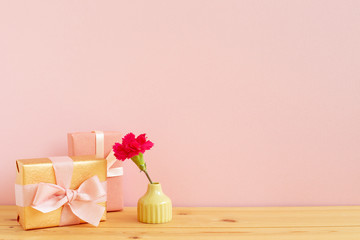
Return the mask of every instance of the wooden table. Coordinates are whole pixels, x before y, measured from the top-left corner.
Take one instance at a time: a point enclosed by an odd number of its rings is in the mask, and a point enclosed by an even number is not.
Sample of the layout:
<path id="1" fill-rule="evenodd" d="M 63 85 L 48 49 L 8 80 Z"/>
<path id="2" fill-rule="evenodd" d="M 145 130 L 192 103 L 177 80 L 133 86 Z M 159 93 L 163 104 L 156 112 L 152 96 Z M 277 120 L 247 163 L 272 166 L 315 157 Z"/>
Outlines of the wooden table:
<path id="1" fill-rule="evenodd" d="M 261 240 L 274 239 L 278 240 L 301 239 L 309 240 L 318 239 L 335 240 L 360 239 L 360 206 L 348 207 L 278 207 L 244 208 L 174 208 L 172 222 L 164 224 L 143 224 L 136 221 L 136 208 L 127 208 L 122 212 L 109 213 L 107 221 L 101 223 L 98 229 L 87 224 L 65 227 L 59 227 L 25 231 L 18 225 L 14 206 L 0 206 L 0 239 L 59 239 L 63 240 L 82 239 L 169 239 L 209 239 L 213 240 L 222 239 L 244 239 L 249 240 L 256 239 Z"/>

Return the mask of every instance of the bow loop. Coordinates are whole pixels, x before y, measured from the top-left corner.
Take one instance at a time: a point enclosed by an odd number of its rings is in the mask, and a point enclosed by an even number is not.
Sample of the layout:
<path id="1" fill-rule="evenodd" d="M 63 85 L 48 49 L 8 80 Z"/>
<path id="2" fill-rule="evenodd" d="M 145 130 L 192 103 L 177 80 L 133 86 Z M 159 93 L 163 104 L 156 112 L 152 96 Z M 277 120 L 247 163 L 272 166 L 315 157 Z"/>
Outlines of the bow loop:
<path id="1" fill-rule="evenodd" d="M 47 213 L 55 210 L 59 208 L 64 205 L 67 201 L 67 199 L 65 196 L 65 189 L 57 185 L 49 183 L 39 183 L 38 186 L 32 205 L 33 208 L 38 210 L 44 213 Z"/>
<path id="2" fill-rule="evenodd" d="M 79 195 L 81 200 L 85 201 L 89 201 L 93 199 L 96 199 L 101 198 L 106 195 L 106 192 L 102 184 L 97 176 L 93 176 L 85 181 L 79 186 L 78 191 Z"/>

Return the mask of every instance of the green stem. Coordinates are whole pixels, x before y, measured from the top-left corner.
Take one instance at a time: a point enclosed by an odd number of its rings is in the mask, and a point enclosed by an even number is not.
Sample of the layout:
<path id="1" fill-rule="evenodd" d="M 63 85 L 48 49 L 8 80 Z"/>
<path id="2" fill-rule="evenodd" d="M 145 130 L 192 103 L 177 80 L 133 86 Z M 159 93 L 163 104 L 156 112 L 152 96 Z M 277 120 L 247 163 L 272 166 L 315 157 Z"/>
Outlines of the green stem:
<path id="1" fill-rule="evenodd" d="M 144 170 L 144 172 L 146 175 L 150 183 L 153 184 L 152 180 L 151 179 L 146 170 Z"/>

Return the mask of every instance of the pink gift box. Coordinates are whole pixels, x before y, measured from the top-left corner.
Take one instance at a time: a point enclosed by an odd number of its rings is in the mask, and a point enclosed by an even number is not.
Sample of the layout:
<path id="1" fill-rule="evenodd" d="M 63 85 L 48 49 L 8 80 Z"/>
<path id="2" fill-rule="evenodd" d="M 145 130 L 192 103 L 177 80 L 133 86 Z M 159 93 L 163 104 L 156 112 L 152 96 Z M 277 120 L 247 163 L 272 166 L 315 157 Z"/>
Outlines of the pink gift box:
<path id="1" fill-rule="evenodd" d="M 97 136 L 95 132 L 78 132 L 74 133 L 68 133 L 68 156 L 96 155 L 97 145 L 96 147 L 97 139 L 96 141 Z M 109 177 L 108 174 L 107 183 L 107 211 L 119 211 L 123 209 L 123 176 L 115 176 Z M 113 146 L 115 142 L 121 142 L 121 135 L 119 132 L 111 131 L 105 131 L 100 133 L 103 134 L 103 150 L 104 152 L 102 157 L 106 158 L 112 150 L 112 146 Z M 122 161 L 116 160 L 114 164 L 109 168 L 115 170 L 121 170 L 122 165 Z"/>

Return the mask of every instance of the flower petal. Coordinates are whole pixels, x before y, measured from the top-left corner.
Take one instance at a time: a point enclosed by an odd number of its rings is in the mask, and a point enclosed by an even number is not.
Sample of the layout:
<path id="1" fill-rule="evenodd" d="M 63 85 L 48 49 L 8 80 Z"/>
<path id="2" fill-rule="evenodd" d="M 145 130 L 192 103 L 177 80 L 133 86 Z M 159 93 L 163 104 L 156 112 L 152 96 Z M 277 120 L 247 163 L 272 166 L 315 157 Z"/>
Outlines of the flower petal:
<path id="1" fill-rule="evenodd" d="M 144 144 L 146 141 L 146 134 L 140 134 L 136 139 L 136 141 L 140 144 Z"/>

